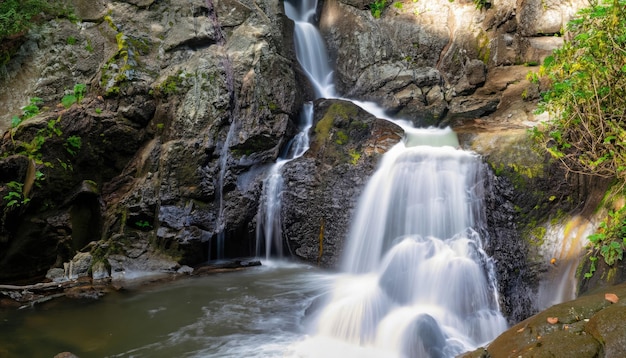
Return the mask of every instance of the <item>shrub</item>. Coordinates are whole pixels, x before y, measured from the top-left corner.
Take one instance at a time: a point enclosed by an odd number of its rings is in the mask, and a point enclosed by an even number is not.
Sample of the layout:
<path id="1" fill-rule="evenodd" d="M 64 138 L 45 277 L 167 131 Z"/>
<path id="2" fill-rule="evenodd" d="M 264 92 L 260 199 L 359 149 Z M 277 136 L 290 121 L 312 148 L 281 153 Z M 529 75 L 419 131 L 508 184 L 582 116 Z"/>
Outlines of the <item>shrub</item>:
<path id="1" fill-rule="evenodd" d="M 535 137 L 544 143 L 549 152 L 564 163 L 572 171 L 626 181 L 626 85 L 626 12 L 624 8 L 626 0 L 614 0 L 610 3 L 603 1 L 581 11 L 578 17 L 567 25 L 572 38 L 565 42 L 563 47 L 555 51 L 552 56 L 546 58 L 537 75 L 530 76 L 535 81 L 543 80 L 549 89 L 543 93 L 539 111 L 548 111 L 552 117 L 551 121 L 534 130 Z"/>

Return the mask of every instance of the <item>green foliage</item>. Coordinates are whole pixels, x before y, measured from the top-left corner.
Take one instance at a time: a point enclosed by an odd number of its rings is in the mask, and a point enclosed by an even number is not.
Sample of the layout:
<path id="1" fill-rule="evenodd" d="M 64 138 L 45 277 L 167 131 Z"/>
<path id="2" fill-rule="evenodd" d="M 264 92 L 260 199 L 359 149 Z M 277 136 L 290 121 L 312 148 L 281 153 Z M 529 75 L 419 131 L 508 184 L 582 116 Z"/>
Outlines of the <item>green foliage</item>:
<path id="1" fill-rule="evenodd" d="M 135 222 L 135 226 L 138 228 L 143 229 L 151 229 L 152 227 L 152 225 L 146 220 L 139 220 Z"/>
<path id="2" fill-rule="evenodd" d="M 87 42 L 85 46 L 85 50 L 86 50 L 91 53 L 95 50 L 94 49 L 90 39 L 87 39 Z"/>
<path id="3" fill-rule="evenodd" d="M 54 166 L 49 162 L 44 162 L 41 149 L 47 140 L 48 139 L 54 136 L 60 136 L 63 134 L 61 130 L 57 125 L 60 121 L 61 117 L 59 116 L 56 120 L 52 119 L 47 122 L 46 127 L 39 130 L 37 132 L 30 142 L 21 142 L 17 143 L 15 153 L 27 156 L 29 159 L 33 160 L 36 164 L 50 167 Z"/>
<path id="4" fill-rule="evenodd" d="M 626 246 L 626 207 L 620 208 L 622 209 L 609 211 L 608 219 L 600 223 L 598 231 L 593 234 L 588 236 L 590 255 L 589 257 L 591 261 L 590 270 L 584 276 L 587 278 L 591 277 L 596 268 L 595 263 L 599 255 L 603 257 L 606 264 L 611 266 L 622 260 Z"/>
<path id="5" fill-rule="evenodd" d="M 47 1 L 39 0 L 5 0 L 0 3 L 0 39 L 23 32 L 29 29 L 32 24 L 31 20 L 49 8 Z"/>
<path id="6" fill-rule="evenodd" d="M 76 37 L 70 36 L 66 39 L 66 43 L 69 45 L 75 45 L 77 41 Z"/>
<path id="7" fill-rule="evenodd" d="M 386 6 L 386 0 L 377 0 L 370 4 L 370 10 L 373 17 L 378 19 L 381 15 Z"/>
<path id="8" fill-rule="evenodd" d="M 184 72 L 180 71 L 176 75 L 172 76 L 168 76 L 163 82 L 155 87 L 158 93 L 163 94 L 161 95 L 167 96 L 178 93 L 178 92 L 182 85 L 184 80 L 185 76 Z"/>
<path id="9" fill-rule="evenodd" d="M 22 120 L 30 118 L 40 113 L 40 108 L 39 106 L 43 104 L 43 100 L 42 99 L 37 97 L 34 97 L 29 99 L 29 104 L 21 108 L 23 112 L 22 119 Z"/>
<path id="10" fill-rule="evenodd" d="M 81 137 L 74 135 L 67 138 L 65 143 L 64 146 L 66 148 L 67 152 L 74 156 L 75 156 L 77 152 L 82 146 L 82 141 Z"/>
<path id="11" fill-rule="evenodd" d="M 538 112 L 548 111 L 553 119 L 538 130 L 535 138 L 542 142 L 553 156 L 561 160 L 569 170 L 609 178 L 617 178 L 624 183 L 626 179 L 626 97 L 623 93 L 626 89 L 626 21 L 626 0 L 596 1 L 591 7 L 581 10 L 577 18 L 568 24 L 568 29 L 571 33 L 570 40 L 566 41 L 562 47 L 546 58 L 537 75 L 531 74 L 527 77 L 533 82 L 543 81 L 550 87 L 543 95 Z"/>
<path id="12" fill-rule="evenodd" d="M 27 204 L 31 199 L 23 197 L 23 190 L 24 184 L 16 181 L 12 181 L 6 184 L 9 191 L 3 198 L 6 202 L 6 208 L 17 207 Z"/>
<path id="13" fill-rule="evenodd" d="M 403 3 L 402 3 L 398 1 L 397 1 L 393 3 L 393 5 L 396 9 L 401 10 L 403 9 Z"/>
<path id="14" fill-rule="evenodd" d="M 84 84 L 76 84 L 73 89 L 73 92 L 64 96 L 61 101 L 62 105 L 66 108 L 72 107 L 71 106 L 75 103 L 80 103 L 84 97 L 86 90 L 86 85 Z"/>
<path id="15" fill-rule="evenodd" d="M 34 25 L 49 17 L 64 17 L 73 21 L 78 20 L 71 9 L 67 6 L 65 1 L 29 0 L 1 0 L 0 5 L 0 63 L 6 63 L 10 60 L 12 53 L 10 41 L 6 41 L 6 46 L 2 46 L 5 40 L 18 37 L 24 34 Z"/>
<path id="16" fill-rule="evenodd" d="M 29 99 L 29 104 L 21 108 L 22 110 L 22 116 L 12 116 L 11 123 L 11 129 L 16 128 L 20 123 L 26 119 L 30 118 L 40 113 L 40 107 L 43 103 L 42 98 L 34 97 Z M 14 134 L 11 132 L 11 136 Z"/>
<path id="17" fill-rule="evenodd" d="M 349 154 L 351 158 L 351 164 L 356 165 L 361 157 L 361 154 L 354 149 L 349 150 Z"/>
<path id="18" fill-rule="evenodd" d="M 490 0 L 473 0 L 474 4 L 475 4 L 476 8 L 480 10 L 484 8 L 488 8 L 490 5 Z"/>

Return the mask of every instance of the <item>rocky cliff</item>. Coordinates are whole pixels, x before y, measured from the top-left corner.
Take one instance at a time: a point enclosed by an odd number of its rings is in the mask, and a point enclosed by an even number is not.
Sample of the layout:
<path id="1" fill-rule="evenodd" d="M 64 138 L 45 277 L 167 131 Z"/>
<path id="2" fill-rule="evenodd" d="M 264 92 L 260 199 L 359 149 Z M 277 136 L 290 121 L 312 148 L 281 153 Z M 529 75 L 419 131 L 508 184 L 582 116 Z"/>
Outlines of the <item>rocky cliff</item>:
<path id="1" fill-rule="evenodd" d="M 130 270 L 174 269 L 182 264 L 198 264 L 216 255 L 218 237 L 225 241 L 224 257 L 253 254 L 254 224 L 264 167 L 274 161 L 281 148 L 294 133 L 297 115 L 307 91 L 293 54 L 292 25 L 284 15 L 282 4 L 274 1 L 221 1 L 123 1 L 73 2 L 81 22 L 75 24 L 63 19 L 53 20 L 31 30 L 21 50 L 4 69 L 2 99 L 7 104 L 3 119 L 19 113 L 18 108 L 32 97 L 42 98 L 41 113 L 4 134 L 2 166 L 3 196 L 15 190 L 20 199 L 11 206 L 4 202 L 0 262 L 1 281 L 39 277 L 52 267 L 62 268 L 78 250 L 91 252 L 100 277 Z M 67 109 L 59 105 L 64 95 L 71 94 L 74 84 L 86 84 L 85 97 Z M 24 183 L 24 190 L 11 189 L 8 183 Z"/>

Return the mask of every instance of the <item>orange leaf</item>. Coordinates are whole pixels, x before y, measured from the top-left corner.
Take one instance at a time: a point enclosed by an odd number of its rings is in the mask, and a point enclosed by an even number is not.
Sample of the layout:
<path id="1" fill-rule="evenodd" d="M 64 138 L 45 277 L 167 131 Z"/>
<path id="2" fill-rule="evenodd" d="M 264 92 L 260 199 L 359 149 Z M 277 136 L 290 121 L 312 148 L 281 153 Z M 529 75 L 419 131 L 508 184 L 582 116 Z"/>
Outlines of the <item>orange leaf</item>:
<path id="1" fill-rule="evenodd" d="M 547 321 L 550 324 L 554 324 L 558 323 L 559 319 L 556 317 L 549 317 L 548 316 Z"/>
<path id="2" fill-rule="evenodd" d="M 618 296 L 616 294 L 610 293 L 606 293 L 605 295 L 605 299 L 610 302 L 613 303 L 617 303 L 619 300 Z"/>

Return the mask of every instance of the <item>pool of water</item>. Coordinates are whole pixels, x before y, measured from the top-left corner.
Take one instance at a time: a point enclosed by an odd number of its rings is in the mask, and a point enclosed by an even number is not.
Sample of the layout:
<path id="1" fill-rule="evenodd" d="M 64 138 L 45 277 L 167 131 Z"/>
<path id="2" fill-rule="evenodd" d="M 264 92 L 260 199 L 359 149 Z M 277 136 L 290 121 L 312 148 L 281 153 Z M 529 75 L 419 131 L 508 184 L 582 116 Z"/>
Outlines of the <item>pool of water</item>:
<path id="1" fill-rule="evenodd" d="M 307 336 L 305 312 L 316 297 L 329 290 L 333 276 L 310 266 L 283 262 L 263 262 L 262 266 L 250 268 L 243 271 L 220 273 L 202 277 L 192 277 L 168 283 L 110 293 L 101 299 L 92 301 L 58 299 L 26 309 L 0 311 L 0 357 L 52 357 L 60 352 L 69 351 L 81 357 L 281 357 L 309 355 L 297 353 Z"/>

